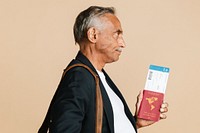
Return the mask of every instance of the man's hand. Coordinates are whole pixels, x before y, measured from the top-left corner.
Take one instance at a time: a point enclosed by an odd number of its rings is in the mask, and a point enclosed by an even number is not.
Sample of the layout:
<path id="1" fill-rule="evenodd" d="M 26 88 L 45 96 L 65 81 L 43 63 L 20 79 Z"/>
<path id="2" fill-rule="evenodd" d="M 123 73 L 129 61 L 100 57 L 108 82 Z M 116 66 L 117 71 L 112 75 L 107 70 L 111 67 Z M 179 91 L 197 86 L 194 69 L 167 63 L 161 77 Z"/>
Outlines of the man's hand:
<path id="1" fill-rule="evenodd" d="M 139 118 L 137 118 L 137 120 L 136 124 L 137 128 L 145 127 L 151 125 L 155 123 L 155 121 L 147 120 Z M 163 104 L 161 106 L 160 110 L 161 114 L 160 115 L 160 119 L 166 119 L 167 117 L 165 113 L 168 111 L 168 104 L 167 102 L 163 102 Z M 139 94 L 137 97 L 136 109 L 135 116 L 137 117 L 139 110 L 140 105 L 143 97 L 143 93 L 141 90 Z"/>

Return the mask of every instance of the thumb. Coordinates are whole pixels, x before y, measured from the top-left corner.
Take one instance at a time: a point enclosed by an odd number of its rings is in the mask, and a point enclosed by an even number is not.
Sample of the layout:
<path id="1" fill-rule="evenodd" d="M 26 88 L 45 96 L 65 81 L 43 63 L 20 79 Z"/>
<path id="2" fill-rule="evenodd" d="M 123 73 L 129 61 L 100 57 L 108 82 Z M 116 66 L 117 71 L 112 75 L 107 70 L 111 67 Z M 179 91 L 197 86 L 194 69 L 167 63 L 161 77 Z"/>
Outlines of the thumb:
<path id="1" fill-rule="evenodd" d="M 140 106 L 143 96 L 143 90 L 140 90 L 140 91 L 137 97 L 137 102 L 135 106 L 136 106 L 136 110 L 135 114 L 137 117 L 139 110 Z"/>

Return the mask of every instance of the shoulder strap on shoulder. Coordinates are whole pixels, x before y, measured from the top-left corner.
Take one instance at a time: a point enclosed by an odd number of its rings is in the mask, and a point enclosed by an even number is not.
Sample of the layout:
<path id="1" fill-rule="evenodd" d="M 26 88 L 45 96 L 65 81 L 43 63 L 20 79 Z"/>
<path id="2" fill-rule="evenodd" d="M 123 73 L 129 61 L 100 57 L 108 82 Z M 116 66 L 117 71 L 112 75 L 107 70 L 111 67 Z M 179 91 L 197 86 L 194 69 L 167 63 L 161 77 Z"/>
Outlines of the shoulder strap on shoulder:
<path id="1" fill-rule="evenodd" d="M 83 67 L 89 71 L 96 79 L 98 76 L 91 68 L 86 65 L 79 63 L 77 64 L 75 64 L 68 67 L 67 68 L 64 72 L 62 78 L 65 76 L 66 72 L 67 72 L 71 69 L 75 67 Z"/>
<path id="2" fill-rule="evenodd" d="M 98 76 L 92 69 L 85 65 L 80 63 L 76 64 L 75 64 L 68 67 L 67 68 L 64 72 L 62 76 L 62 78 L 64 77 L 67 72 L 68 71 L 73 68 L 76 67 L 84 67 L 86 69 L 94 76 L 96 85 L 96 112 L 95 129 L 95 133 L 101 133 L 102 131 L 103 112 L 103 104 L 101 92 L 99 85 L 99 78 Z M 49 130 L 51 120 L 50 117 L 51 106 L 52 106 L 55 100 L 55 94 L 50 104 L 48 111 L 44 120 L 42 124 L 42 125 L 38 131 L 38 133 L 48 133 L 48 128 Z"/>

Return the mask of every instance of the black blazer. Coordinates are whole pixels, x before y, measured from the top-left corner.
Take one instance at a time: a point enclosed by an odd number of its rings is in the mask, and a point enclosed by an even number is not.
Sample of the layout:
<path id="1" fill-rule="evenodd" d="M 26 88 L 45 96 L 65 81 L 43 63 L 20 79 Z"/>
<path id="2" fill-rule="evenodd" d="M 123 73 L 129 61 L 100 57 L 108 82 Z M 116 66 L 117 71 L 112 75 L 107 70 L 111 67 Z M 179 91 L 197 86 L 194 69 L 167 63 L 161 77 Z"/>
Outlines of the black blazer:
<path id="1" fill-rule="evenodd" d="M 50 116 L 51 116 L 50 133 L 95 133 L 95 82 L 94 78 L 89 71 L 82 67 L 75 67 L 68 71 L 64 77 L 61 81 L 58 87 L 55 97 L 55 102 L 53 106 L 52 105 L 52 110 Z M 102 133 L 114 133 L 114 123 L 112 107 L 109 99 L 105 89 L 101 81 L 100 82 L 100 87 L 102 95 L 104 108 L 103 117 L 103 122 Z M 136 131 L 137 132 L 135 123 L 135 119 L 131 113 L 122 95 L 116 86 L 112 81 L 105 71 L 103 69 L 107 81 L 110 86 L 122 101 L 124 105 L 126 114 Z M 93 71 L 97 73 L 95 69 L 88 59 L 80 52 L 76 55 L 76 59 L 72 60 L 68 66 L 78 63 L 82 63 L 90 67 Z"/>

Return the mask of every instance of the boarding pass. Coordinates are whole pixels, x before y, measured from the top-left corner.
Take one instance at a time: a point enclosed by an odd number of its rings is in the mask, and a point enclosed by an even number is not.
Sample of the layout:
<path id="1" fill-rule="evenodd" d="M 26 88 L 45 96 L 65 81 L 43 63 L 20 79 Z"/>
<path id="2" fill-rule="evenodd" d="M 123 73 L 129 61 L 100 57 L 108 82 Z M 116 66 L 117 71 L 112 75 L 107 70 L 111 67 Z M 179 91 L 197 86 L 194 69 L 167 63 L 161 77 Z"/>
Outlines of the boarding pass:
<path id="1" fill-rule="evenodd" d="M 163 93 L 163 94 L 165 93 L 168 79 L 170 68 L 161 66 L 151 65 L 150 64 L 147 76 L 144 90 L 147 90 L 155 92 Z"/>

